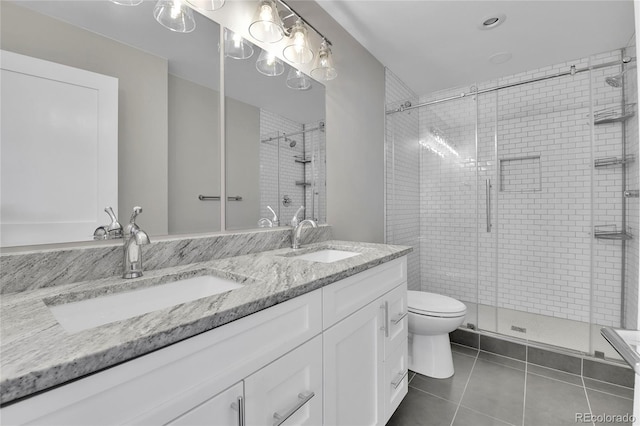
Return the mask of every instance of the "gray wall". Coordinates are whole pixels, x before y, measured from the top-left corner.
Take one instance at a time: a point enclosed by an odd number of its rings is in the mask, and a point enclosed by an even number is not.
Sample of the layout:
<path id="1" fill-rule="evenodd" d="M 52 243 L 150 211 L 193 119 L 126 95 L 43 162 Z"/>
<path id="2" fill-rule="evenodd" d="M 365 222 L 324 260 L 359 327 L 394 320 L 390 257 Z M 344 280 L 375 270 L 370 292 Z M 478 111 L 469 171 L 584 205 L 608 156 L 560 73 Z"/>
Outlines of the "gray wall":
<path id="1" fill-rule="evenodd" d="M 167 61 L 87 31 L 44 16 L 7 2 L 1 2 L 0 45 L 2 49 L 115 77 L 119 79 L 118 194 L 120 222 L 128 220 L 133 205 L 141 205 L 145 211 L 137 221 L 150 235 L 166 235 L 168 230 L 167 197 L 168 172 L 167 167 Z"/>
<path id="2" fill-rule="evenodd" d="M 169 156 L 168 218 L 170 234 L 183 234 L 220 231 L 220 201 L 200 201 L 197 195 L 220 195 L 220 174 L 219 170 L 220 158 L 219 92 L 213 90 L 169 74 L 169 140 L 168 144 Z"/>
<path id="3" fill-rule="evenodd" d="M 228 201 L 226 212 L 226 229 L 231 230 L 256 228 L 260 210 L 260 193 L 259 186 L 260 164 L 260 110 L 256 107 L 227 97 L 225 102 L 226 132 L 225 144 L 226 154 L 226 184 L 227 196 L 243 196 L 243 201 Z"/>
<path id="4" fill-rule="evenodd" d="M 349 34 L 314 1 L 292 1 L 290 6 L 330 39 L 334 46 L 332 50 L 338 74 L 337 79 L 326 82 L 327 160 L 327 221 L 333 228 L 334 237 L 338 239 L 384 243 L 384 116 L 385 82 L 384 66 Z"/>

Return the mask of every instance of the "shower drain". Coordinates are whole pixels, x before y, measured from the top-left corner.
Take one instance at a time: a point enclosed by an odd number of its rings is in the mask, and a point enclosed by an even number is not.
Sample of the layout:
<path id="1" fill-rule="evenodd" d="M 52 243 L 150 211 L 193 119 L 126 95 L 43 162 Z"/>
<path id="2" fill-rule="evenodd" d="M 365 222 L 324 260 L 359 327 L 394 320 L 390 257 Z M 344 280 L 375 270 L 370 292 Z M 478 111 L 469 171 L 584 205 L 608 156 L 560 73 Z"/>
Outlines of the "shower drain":
<path id="1" fill-rule="evenodd" d="M 522 333 L 526 333 L 526 328 L 522 327 L 520 327 L 512 325 L 511 328 L 512 331 L 514 331 Z"/>

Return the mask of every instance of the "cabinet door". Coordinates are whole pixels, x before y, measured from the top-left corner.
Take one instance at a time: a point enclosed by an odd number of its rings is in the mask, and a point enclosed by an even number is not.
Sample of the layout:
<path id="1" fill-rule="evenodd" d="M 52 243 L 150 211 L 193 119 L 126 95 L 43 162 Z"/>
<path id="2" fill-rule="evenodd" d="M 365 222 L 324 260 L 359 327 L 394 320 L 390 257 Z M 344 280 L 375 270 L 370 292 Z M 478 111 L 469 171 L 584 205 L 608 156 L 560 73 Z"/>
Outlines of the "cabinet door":
<path id="1" fill-rule="evenodd" d="M 235 425 L 242 426 L 240 419 L 242 407 L 243 387 L 243 383 L 240 382 L 210 399 L 169 423 L 167 425 L 176 426 L 188 426 L 203 425 L 230 426 Z"/>
<path id="2" fill-rule="evenodd" d="M 385 360 L 385 380 L 384 384 L 385 400 L 385 423 L 391 417 L 408 391 L 408 346 L 406 338 L 399 346 L 398 344 L 393 352 L 389 354 Z"/>
<path id="3" fill-rule="evenodd" d="M 383 325 L 384 303 L 378 299 L 325 331 L 323 349 L 325 397 L 324 424 L 337 426 L 368 425 L 384 425 L 384 397 L 381 385 L 384 379 L 383 355 L 384 351 L 384 332 Z"/>
<path id="4" fill-rule="evenodd" d="M 245 379 L 246 411 L 246 422 L 248 426 L 295 425 L 322 425 L 323 394 L 322 383 L 322 335 L 318 336 L 258 371 Z"/>
<path id="5" fill-rule="evenodd" d="M 386 311 L 386 326 L 388 331 L 386 333 L 387 337 L 385 343 L 385 358 L 388 358 L 396 349 L 401 344 L 407 345 L 408 331 L 408 325 L 407 286 L 406 282 L 385 295 L 384 300 Z"/>

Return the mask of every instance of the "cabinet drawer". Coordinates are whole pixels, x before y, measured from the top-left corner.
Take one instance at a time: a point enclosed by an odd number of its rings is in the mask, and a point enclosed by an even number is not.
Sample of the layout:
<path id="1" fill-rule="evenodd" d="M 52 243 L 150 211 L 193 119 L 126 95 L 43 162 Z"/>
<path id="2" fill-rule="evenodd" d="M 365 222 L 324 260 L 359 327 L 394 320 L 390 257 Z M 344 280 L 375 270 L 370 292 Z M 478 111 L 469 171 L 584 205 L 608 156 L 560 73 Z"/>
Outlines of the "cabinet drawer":
<path id="1" fill-rule="evenodd" d="M 321 332 L 321 295 L 319 289 L 154 352 L 8 406 L 2 409 L 3 424 L 19 424 L 34 422 L 45 424 L 83 425 L 140 424 L 163 424 L 183 414 L 279 357 L 290 351 Z"/>
<path id="2" fill-rule="evenodd" d="M 328 328 L 381 296 L 406 280 L 407 273 L 406 256 L 378 266 L 347 278 L 323 288 L 323 330 Z"/>
<path id="3" fill-rule="evenodd" d="M 384 296 L 385 306 L 388 312 L 386 321 L 388 329 L 387 336 L 385 343 L 385 357 L 388 357 L 398 346 L 402 344 L 406 345 L 408 334 L 408 325 L 407 286 L 405 282 Z"/>
<path id="4" fill-rule="evenodd" d="M 318 336 L 308 342 L 245 379 L 245 392 L 246 422 L 248 426 L 281 425 L 322 425 L 323 393 L 322 336 Z"/>
<path id="5" fill-rule="evenodd" d="M 406 338 L 385 360 L 385 376 L 384 380 L 385 404 L 385 424 L 397 408 L 408 391 L 408 343 Z"/>
<path id="6" fill-rule="evenodd" d="M 189 426 L 198 425 L 225 426 L 240 425 L 239 415 L 241 407 L 240 400 L 244 396 L 243 382 L 240 382 L 186 413 L 168 424 L 168 426 Z"/>

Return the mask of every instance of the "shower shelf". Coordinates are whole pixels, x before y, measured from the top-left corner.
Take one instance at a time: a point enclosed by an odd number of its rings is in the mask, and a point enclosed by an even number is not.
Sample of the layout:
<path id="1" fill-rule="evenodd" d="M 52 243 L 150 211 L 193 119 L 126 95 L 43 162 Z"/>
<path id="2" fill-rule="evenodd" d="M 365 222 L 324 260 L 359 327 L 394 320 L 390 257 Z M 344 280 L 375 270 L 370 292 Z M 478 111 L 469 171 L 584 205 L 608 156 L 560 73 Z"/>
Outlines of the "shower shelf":
<path id="1" fill-rule="evenodd" d="M 310 186 L 311 184 L 311 183 L 303 181 L 297 181 L 296 180 L 295 185 L 300 186 Z"/>
<path id="2" fill-rule="evenodd" d="M 632 240 L 632 235 L 624 231 L 617 230 L 617 227 L 614 225 L 603 225 L 599 226 L 594 226 L 594 237 L 597 239 L 620 240 Z"/>
<path id="3" fill-rule="evenodd" d="M 294 160 L 296 163 L 300 163 L 304 164 L 309 163 L 312 161 L 310 157 L 304 157 L 299 155 L 295 155 L 297 156 L 294 156 Z"/>
<path id="4" fill-rule="evenodd" d="M 623 122 L 635 115 L 635 104 L 626 104 L 622 107 L 618 107 L 610 108 L 598 111 L 594 113 L 594 123 L 595 125 L 611 123 L 618 122 Z"/>
<path id="5" fill-rule="evenodd" d="M 598 168 L 601 167 L 606 167 L 611 166 L 622 165 L 636 161 L 634 155 L 628 155 L 624 157 L 609 157 L 599 158 L 594 160 L 594 167 Z"/>

